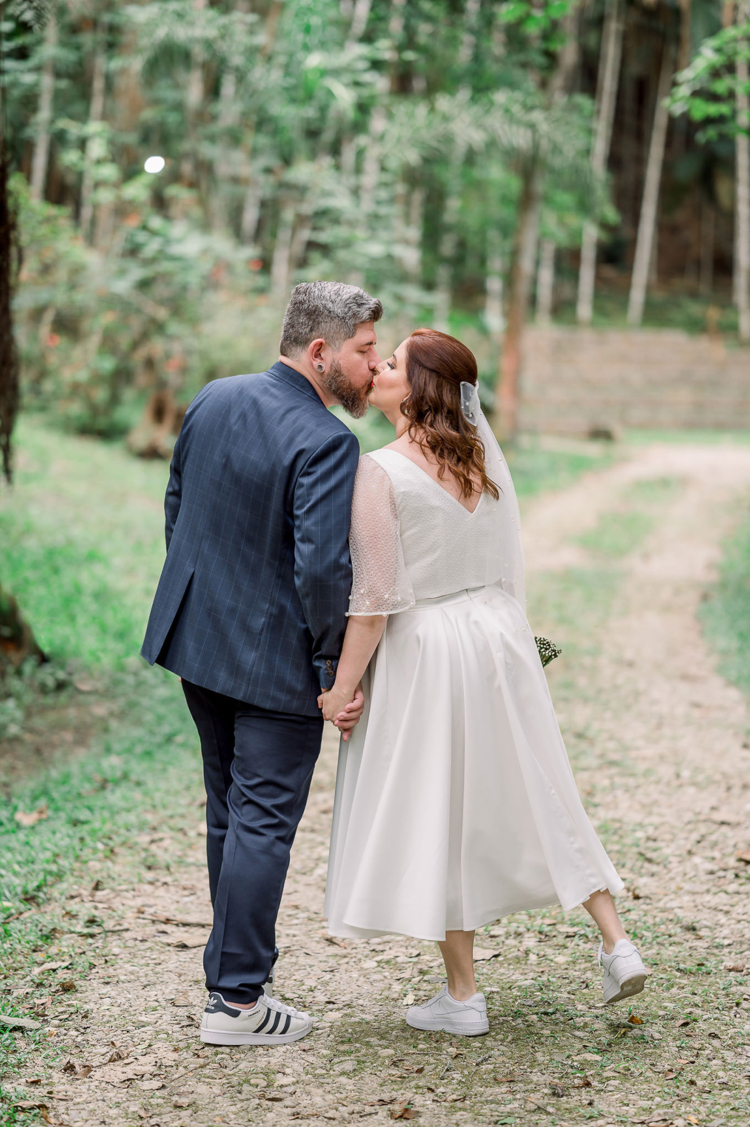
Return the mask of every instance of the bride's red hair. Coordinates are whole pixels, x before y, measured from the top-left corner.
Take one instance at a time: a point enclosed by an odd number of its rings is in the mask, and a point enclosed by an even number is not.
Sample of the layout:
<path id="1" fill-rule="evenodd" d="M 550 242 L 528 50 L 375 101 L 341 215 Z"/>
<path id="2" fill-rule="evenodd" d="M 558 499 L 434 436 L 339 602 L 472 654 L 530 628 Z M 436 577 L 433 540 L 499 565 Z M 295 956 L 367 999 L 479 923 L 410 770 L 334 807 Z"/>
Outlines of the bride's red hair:
<path id="1" fill-rule="evenodd" d="M 478 377 L 476 360 L 472 352 L 457 339 L 433 329 L 419 328 L 408 338 L 407 347 L 406 370 L 410 391 L 401 404 L 401 411 L 409 421 L 408 433 L 427 457 L 431 456 L 437 461 L 439 479 L 449 471 L 459 484 L 462 496 L 468 498 L 478 492 L 487 492 L 496 500 L 499 496 L 498 487 L 486 476 L 484 449 L 475 426 L 466 419 L 461 408 L 460 384 L 464 381 L 476 385 Z"/>

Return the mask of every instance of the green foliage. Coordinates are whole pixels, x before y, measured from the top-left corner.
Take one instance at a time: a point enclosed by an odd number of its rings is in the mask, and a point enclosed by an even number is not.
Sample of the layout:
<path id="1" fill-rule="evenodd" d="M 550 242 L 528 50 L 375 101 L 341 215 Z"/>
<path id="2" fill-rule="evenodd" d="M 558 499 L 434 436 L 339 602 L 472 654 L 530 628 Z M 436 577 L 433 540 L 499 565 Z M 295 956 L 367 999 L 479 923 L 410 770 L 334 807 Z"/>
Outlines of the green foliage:
<path id="1" fill-rule="evenodd" d="M 744 512 L 737 530 L 726 545 L 718 581 L 702 606 L 700 613 L 704 628 L 719 654 L 722 672 L 744 690 L 750 693 L 750 666 L 746 657 L 750 651 L 750 514 Z"/>
<path id="2" fill-rule="evenodd" d="M 162 503 L 167 471 L 164 463 L 135 463 L 121 447 L 52 434 L 33 419 L 22 419 L 17 438 L 22 457 L 14 493 L 6 498 L 0 513 L 3 583 L 17 598 L 43 649 L 57 662 L 71 662 L 95 670 L 122 670 L 138 653 L 147 615 L 164 555 Z"/>
<path id="3" fill-rule="evenodd" d="M 703 42 L 689 66 L 678 74 L 670 100 L 670 110 L 676 116 L 687 113 L 693 121 L 701 124 L 699 139 L 707 141 L 748 132 L 750 125 L 739 120 L 737 113 L 737 94 L 739 90 L 750 96 L 750 81 L 738 74 L 737 62 L 750 63 L 750 23 L 724 28 Z"/>
<path id="4" fill-rule="evenodd" d="M 490 239 L 507 264 L 515 229 L 520 164 L 532 154 L 549 172 L 543 224 L 561 246 L 577 243 L 584 214 L 605 209 L 604 194 L 589 176 L 591 101 L 581 95 L 550 102 L 546 95 L 571 1 L 469 5 L 463 0 L 415 0 L 397 9 L 387 0 L 373 0 L 364 27 L 336 0 L 289 0 L 247 12 L 226 3 L 199 8 L 174 0 L 153 0 L 148 5 L 112 3 L 86 16 L 75 6 L 59 6 L 57 40 L 16 21 L 7 44 L 4 75 L 13 149 L 18 164 L 48 128 L 58 204 L 33 201 L 24 176 L 15 177 L 26 263 L 16 310 L 27 404 L 52 409 L 60 422 L 82 433 L 116 436 L 132 425 L 149 391 L 167 389 L 186 400 L 210 377 L 266 367 L 274 358 L 279 314 L 294 281 L 322 277 L 354 280 L 379 293 L 391 319 L 431 322 L 439 273 L 447 265 L 456 305 L 482 300 Z M 42 89 L 52 67 L 53 97 L 49 123 L 40 117 Z M 93 119 L 97 67 L 104 78 L 104 112 Z M 161 154 L 167 165 L 157 176 L 143 172 L 144 158 Z"/>

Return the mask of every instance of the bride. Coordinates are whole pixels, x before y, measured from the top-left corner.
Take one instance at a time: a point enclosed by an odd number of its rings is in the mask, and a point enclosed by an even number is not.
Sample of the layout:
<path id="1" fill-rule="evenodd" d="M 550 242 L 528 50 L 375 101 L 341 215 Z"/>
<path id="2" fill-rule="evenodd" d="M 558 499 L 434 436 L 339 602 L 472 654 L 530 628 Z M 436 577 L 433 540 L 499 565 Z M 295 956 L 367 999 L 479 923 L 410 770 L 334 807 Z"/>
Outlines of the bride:
<path id="1" fill-rule="evenodd" d="M 334 686 L 318 698 L 326 720 L 338 720 L 361 679 L 366 696 L 366 711 L 348 743 L 341 741 L 325 910 L 331 935 L 366 938 L 392 932 L 439 942 L 448 982 L 433 999 L 408 1009 L 406 1021 L 415 1028 L 475 1036 L 489 1031 L 484 994 L 477 992 L 473 966 L 474 930 L 510 913 L 559 903 L 566 911 L 582 903 L 600 928 L 605 1002 L 614 1002 L 642 991 L 648 971 L 623 929 L 611 896 L 623 887 L 580 802 L 531 628 L 526 621 L 523 564 L 518 507 L 510 473 L 478 402 L 476 358 L 460 341 L 434 330 L 418 329 L 375 374 L 369 400 L 396 426 L 396 441 L 360 459 L 354 491 L 350 540 L 353 574 L 348 626 Z"/>

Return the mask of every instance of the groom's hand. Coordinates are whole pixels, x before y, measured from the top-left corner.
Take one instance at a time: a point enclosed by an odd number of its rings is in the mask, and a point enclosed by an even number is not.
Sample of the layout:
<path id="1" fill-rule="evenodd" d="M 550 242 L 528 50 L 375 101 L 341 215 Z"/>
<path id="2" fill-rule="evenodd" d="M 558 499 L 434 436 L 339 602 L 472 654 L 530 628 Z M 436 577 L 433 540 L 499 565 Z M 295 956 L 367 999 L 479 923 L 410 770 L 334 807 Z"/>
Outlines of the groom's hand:
<path id="1" fill-rule="evenodd" d="M 346 742 L 350 739 L 351 732 L 361 718 L 364 708 L 364 693 L 360 683 L 356 689 L 352 699 L 336 717 L 334 722 L 341 732 L 343 740 Z"/>

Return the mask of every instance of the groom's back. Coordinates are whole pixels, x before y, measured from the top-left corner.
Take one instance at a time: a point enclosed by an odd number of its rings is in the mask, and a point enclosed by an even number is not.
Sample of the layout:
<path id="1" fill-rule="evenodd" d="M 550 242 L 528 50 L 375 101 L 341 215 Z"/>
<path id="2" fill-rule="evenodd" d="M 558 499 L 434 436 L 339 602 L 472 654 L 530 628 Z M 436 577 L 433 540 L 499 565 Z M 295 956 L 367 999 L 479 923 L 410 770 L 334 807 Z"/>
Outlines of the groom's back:
<path id="1" fill-rule="evenodd" d="M 196 684 L 264 708 L 317 715 L 316 698 L 330 651 L 338 655 L 351 578 L 347 546 L 351 497 L 359 444 L 345 425 L 328 411 L 305 378 L 281 362 L 264 374 L 230 377 L 207 385 L 190 405 L 175 451 L 166 501 L 168 553 L 144 642 L 143 655 Z"/>

